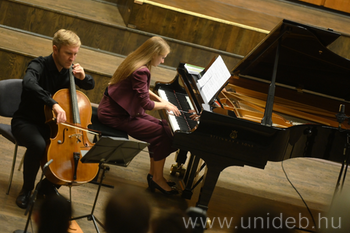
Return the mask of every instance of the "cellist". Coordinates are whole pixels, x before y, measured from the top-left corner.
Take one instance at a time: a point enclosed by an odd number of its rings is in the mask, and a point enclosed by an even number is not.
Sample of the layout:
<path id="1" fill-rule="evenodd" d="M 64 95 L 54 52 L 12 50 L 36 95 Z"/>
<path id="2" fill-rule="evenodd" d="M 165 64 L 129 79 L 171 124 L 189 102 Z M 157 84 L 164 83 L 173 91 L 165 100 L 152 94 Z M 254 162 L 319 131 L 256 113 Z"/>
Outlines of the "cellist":
<path id="1" fill-rule="evenodd" d="M 50 128 L 45 122 L 44 105 L 50 107 L 55 114 L 57 123 L 62 123 L 66 121 L 66 113 L 52 97 L 57 91 L 63 88 L 69 88 L 69 68 L 73 65 L 73 73 L 76 85 L 85 90 L 89 90 L 94 88 L 95 82 L 92 76 L 85 74 L 84 68 L 77 63 L 73 64 L 78 52 L 81 45 L 81 41 L 77 34 L 69 30 L 61 29 L 54 34 L 52 44 L 53 52 L 49 55 L 45 57 L 41 56 L 32 60 L 29 64 L 23 79 L 21 101 L 19 108 L 14 115 L 11 123 L 12 127 L 12 131 L 17 141 L 27 148 L 24 159 L 23 180 L 23 186 L 16 200 L 16 204 L 21 208 L 26 208 L 35 185 L 35 180 L 40 167 L 40 162 L 45 154 L 47 143 L 50 137 Z M 39 195 L 60 195 L 57 189 L 59 187 L 46 179 L 44 179 L 40 187 Z"/>

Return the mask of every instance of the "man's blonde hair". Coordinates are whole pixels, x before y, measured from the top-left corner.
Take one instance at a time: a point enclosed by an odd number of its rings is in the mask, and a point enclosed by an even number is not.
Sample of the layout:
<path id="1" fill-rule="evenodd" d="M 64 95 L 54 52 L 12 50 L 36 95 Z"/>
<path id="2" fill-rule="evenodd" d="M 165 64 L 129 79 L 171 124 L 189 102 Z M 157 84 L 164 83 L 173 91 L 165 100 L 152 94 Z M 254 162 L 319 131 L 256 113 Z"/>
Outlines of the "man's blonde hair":
<path id="1" fill-rule="evenodd" d="M 142 66 L 147 66 L 148 69 L 151 70 L 151 61 L 155 54 L 156 56 L 163 55 L 167 55 L 170 51 L 170 47 L 164 39 L 160 37 L 155 36 L 150 38 L 146 41 L 138 48 L 133 52 L 129 54 L 123 62 L 122 62 L 114 73 L 109 84 L 114 84 L 126 78 L 130 75 L 136 70 Z"/>
<path id="2" fill-rule="evenodd" d="M 78 35 L 72 31 L 64 29 L 59 29 L 54 35 L 52 43 L 54 45 L 58 48 L 58 50 L 60 49 L 62 45 L 64 45 L 80 47 L 81 43 L 80 39 Z"/>

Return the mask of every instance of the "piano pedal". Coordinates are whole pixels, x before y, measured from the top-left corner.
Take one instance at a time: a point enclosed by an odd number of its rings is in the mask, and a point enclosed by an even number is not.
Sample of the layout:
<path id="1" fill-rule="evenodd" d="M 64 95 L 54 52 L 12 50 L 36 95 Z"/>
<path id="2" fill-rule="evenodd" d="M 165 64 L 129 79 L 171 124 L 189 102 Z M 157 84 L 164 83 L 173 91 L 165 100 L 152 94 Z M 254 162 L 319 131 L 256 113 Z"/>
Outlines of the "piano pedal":
<path id="1" fill-rule="evenodd" d="M 172 166 L 171 164 L 170 173 L 170 174 L 174 176 L 178 174 L 178 175 L 181 179 L 184 175 L 186 171 L 186 170 L 187 169 L 183 168 L 183 164 L 173 164 Z"/>
<path id="2" fill-rule="evenodd" d="M 210 229 L 210 226 L 212 226 L 212 222 L 210 218 L 208 216 L 206 219 L 206 225 L 205 229 Z"/>

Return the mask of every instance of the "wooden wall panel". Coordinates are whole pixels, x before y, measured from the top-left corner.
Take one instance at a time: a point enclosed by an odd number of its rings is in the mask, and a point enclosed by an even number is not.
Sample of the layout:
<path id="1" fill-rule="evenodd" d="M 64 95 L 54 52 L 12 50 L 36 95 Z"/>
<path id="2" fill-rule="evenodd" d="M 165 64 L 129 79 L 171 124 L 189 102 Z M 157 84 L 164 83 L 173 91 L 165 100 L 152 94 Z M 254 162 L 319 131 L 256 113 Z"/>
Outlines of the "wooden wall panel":
<path id="1" fill-rule="evenodd" d="M 350 0 L 325 0 L 324 6 L 328 8 L 329 8 L 345 12 L 350 13 Z"/>
<path id="2" fill-rule="evenodd" d="M 153 34 L 143 33 L 124 27 L 118 27 L 111 25 L 107 25 L 58 12 L 43 9 L 17 2 L 7 1 L 2 1 L 0 9 L 0 24 L 20 29 L 50 37 L 60 28 L 64 28 L 73 30 L 79 35 L 83 44 L 90 47 L 126 56 L 138 47 Z M 220 52 L 213 52 L 205 48 L 195 47 L 177 42 L 169 41 L 172 52 L 165 61 L 165 65 L 173 67 L 177 67 L 180 62 L 188 62 L 192 61 L 201 66 L 206 66 L 213 57 L 220 54 Z M 226 63 L 235 64 L 242 58 L 235 58 L 234 54 L 229 54 L 221 53 Z M 227 40 L 225 43 L 231 44 L 235 42 Z M 257 43 L 261 40 L 257 39 L 254 41 L 250 43 Z M 255 44 L 250 46 L 254 48 Z"/>
<path id="3" fill-rule="evenodd" d="M 321 6 L 323 6 L 325 1 L 326 0 L 298 0 L 304 2 L 305 2 L 316 5 Z"/>
<path id="4" fill-rule="evenodd" d="M 0 80 L 9 79 L 22 79 L 28 64 L 32 59 L 31 57 L 26 56 L 22 55 L 18 55 L 18 54 L 13 52 L 0 49 L 0 71 L 1 69 L 0 76 Z"/>
<path id="5" fill-rule="evenodd" d="M 110 80 L 111 77 L 101 75 L 87 71 L 86 73 L 91 75 L 93 76 L 95 81 L 95 85 L 94 89 L 90 90 L 84 90 L 77 88 L 79 90 L 86 94 L 92 104 L 93 103 L 99 104 L 103 96 L 103 94 L 107 85 Z"/>
<path id="6" fill-rule="evenodd" d="M 129 20 L 130 14 L 130 13 L 132 10 L 133 5 L 133 1 L 127 0 L 118 0 L 118 9 L 122 17 L 125 24 L 126 25 L 127 25 Z"/>
<path id="7" fill-rule="evenodd" d="M 121 0 L 104 0 L 102 1 L 109 2 L 115 4 L 119 4 L 120 1 L 121 3 Z"/>
<path id="8" fill-rule="evenodd" d="M 33 59 L 33 57 L 27 56 L 14 52 L 4 50 L 0 48 L 0 80 L 9 79 L 23 79 L 25 72 L 29 62 Z M 110 79 L 110 77 L 86 71 L 87 74 L 93 75 L 96 83 L 94 90 L 87 90 L 89 91 L 79 89 L 88 96 L 89 100 L 93 103 L 99 103 L 102 97 L 104 90 L 108 83 Z"/>
<path id="9" fill-rule="evenodd" d="M 151 33 L 158 34 L 166 37 L 171 47 L 171 52 L 165 61 L 165 65 L 173 67 L 177 67 L 180 62 L 187 62 L 202 66 L 206 66 L 214 56 L 221 55 L 230 70 L 264 38 L 267 34 L 232 25 L 221 23 L 204 18 L 194 16 L 167 9 L 158 9 L 151 5 L 147 4 L 135 4 L 133 0 L 120 0 L 117 2 L 128 4 L 132 3 L 134 8 L 130 19 L 129 24 L 134 24 L 139 31 L 131 28 L 102 23 L 62 12 L 36 6 L 29 4 L 23 4 L 22 1 L 16 1 L 2 0 L 0 3 L 0 23 L 9 26 L 52 37 L 55 31 L 61 28 L 67 28 L 76 31 L 81 38 L 84 45 L 124 56 L 133 51 L 152 35 Z M 342 50 L 342 45 L 338 44 L 334 49 L 345 54 L 348 48 Z M 180 40 L 184 42 L 176 41 Z"/>
<path id="10" fill-rule="evenodd" d="M 25 73 L 28 63 L 35 57 L 26 55 L 17 51 L 11 51 L 4 49 L 0 49 L 0 80 L 9 79 L 22 79 Z M 86 94 L 92 103 L 99 103 L 103 95 L 105 88 L 110 80 L 111 75 L 105 74 L 101 74 L 89 69 L 85 69 L 85 72 L 93 76 L 95 80 L 95 89 L 87 91 L 85 90 L 80 90 Z M 169 82 L 176 76 L 174 75 L 169 77 L 169 74 L 167 74 L 163 71 L 152 70 L 152 74 L 156 76 L 152 78 L 154 78 L 156 81 L 158 76 L 164 74 L 167 78 Z M 226 62 L 230 71 L 241 59 L 237 59 L 229 61 L 229 63 Z M 200 54 L 194 54 L 198 57 L 200 57 Z M 90 62 L 92 61 L 85 60 L 85 62 Z M 192 64 L 198 64 L 196 61 Z M 79 59 L 83 58 L 80 55 Z M 216 54 L 212 54 L 211 58 L 213 56 Z"/>
<path id="11" fill-rule="evenodd" d="M 350 0 L 300 0 L 298 1 L 305 2 L 315 5 L 331 9 L 348 13 L 350 13 Z"/>
<path id="12" fill-rule="evenodd" d="M 134 4 L 128 24 L 133 26 L 140 30 L 162 35 L 184 41 L 216 49 L 222 50 L 227 52 L 244 56 L 262 40 L 266 35 L 266 33 L 259 32 L 224 23 L 219 22 L 209 19 L 195 16 L 168 9 L 166 9 L 153 5 L 144 3 L 143 5 Z"/>

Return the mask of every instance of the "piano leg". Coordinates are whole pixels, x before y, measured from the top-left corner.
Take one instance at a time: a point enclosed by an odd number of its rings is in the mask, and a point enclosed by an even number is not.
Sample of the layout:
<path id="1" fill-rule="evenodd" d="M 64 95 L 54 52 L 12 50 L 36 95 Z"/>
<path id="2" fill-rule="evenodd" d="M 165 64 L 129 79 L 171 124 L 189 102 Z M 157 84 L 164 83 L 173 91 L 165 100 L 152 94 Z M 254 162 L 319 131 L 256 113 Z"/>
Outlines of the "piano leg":
<path id="1" fill-rule="evenodd" d="M 172 165 L 170 169 L 170 174 L 173 175 L 179 174 L 179 177 L 183 177 L 185 173 L 186 169 L 183 168 L 183 166 L 185 163 L 187 159 L 187 155 L 188 151 L 186 151 L 179 149 L 176 153 L 176 164 Z"/>
<path id="2" fill-rule="evenodd" d="M 201 153 L 199 157 L 205 161 L 206 167 L 203 178 L 201 181 L 201 187 L 198 199 L 196 206 L 206 211 L 208 210 L 208 206 L 221 172 L 228 167 L 233 166 L 245 166 L 241 161 L 234 161 L 226 157 L 220 157 L 220 163 L 217 162 L 217 157 L 211 154 Z M 196 153 L 195 151 L 192 153 Z"/>
<path id="3" fill-rule="evenodd" d="M 191 154 L 187 167 L 184 177 L 181 182 L 180 185 L 181 185 L 183 190 L 181 196 L 186 199 L 191 199 L 193 192 L 193 186 L 194 180 L 196 177 L 197 172 L 199 163 L 200 162 L 200 158 L 195 156 Z"/>
<path id="4" fill-rule="evenodd" d="M 181 150 L 178 150 L 176 157 L 176 160 L 177 164 L 185 164 L 185 163 L 187 159 L 187 155 L 188 151 L 183 150 L 179 149 Z"/>
<path id="5" fill-rule="evenodd" d="M 223 169 L 218 168 L 214 166 L 213 167 L 209 167 L 207 166 L 203 181 L 202 180 L 202 185 L 199 196 L 196 206 L 206 211 L 208 210 L 208 205 L 214 190 L 220 174 Z"/>

